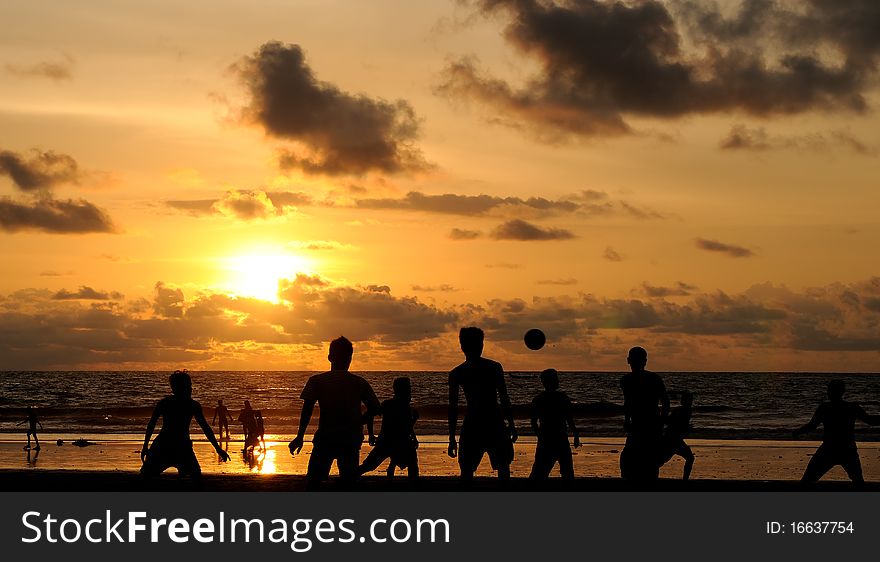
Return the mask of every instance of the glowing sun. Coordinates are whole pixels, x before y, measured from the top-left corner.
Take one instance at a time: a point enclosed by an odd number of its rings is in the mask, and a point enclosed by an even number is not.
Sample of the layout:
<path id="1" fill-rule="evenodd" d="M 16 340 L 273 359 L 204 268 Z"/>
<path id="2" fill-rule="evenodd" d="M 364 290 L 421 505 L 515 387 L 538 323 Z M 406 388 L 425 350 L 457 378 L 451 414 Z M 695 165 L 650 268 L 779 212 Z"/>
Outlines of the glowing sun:
<path id="1" fill-rule="evenodd" d="M 279 252 L 280 253 L 256 253 L 233 256 L 225 259 L 225 268 L 228 272 L 227 284 L 230 290 L 237 295 L 251 297 L 272 302 L 278 302 L 279 279 L 294 278 L 297 273 L 311 273 L 311 261 L 303 257 Z"/>

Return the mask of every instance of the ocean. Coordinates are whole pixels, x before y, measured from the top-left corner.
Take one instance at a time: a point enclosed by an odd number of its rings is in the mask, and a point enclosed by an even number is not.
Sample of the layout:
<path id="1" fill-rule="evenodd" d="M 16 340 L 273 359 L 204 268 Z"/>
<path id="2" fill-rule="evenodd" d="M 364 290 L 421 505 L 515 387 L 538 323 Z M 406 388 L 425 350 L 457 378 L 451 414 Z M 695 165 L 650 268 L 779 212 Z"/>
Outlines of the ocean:
<path id="1" fill-rule="evenodd" d="M 847 382 L 846 399 L 862 404 L 869 413 L 880 413 L 880 376 L 872 374 L 764 373 L 661 373 L 675 406 L 678 401 L 676 393 L 686 389 L 694 393 L 693 438 L 720 439 L 788 439 L 792 429 L 806 423 L 825 396 L 827 382 L 837 377 Z M 0 433 L 23 432 L 23 427 L 14 425 L 23 420 L 26 405 L 36 407 L 46 433 L 81 434 L 141 434 L 157 401 L 169 393 L 167 372 L 121 371 L 57 372 L 0 372 Z M 221 372 L 192 372 L 194 398 L 203 404 L 209 422 L 218 399 L 223 399 L 235 417 L 246 398 L 264 415 L 267 433 L 283 436 L 293 434 L 299 417 L 299 394 L 311 372 L 249 371 Z M 622 436 L 622 394 L 618 386 L 622 372 L 561 372 L 561 387 L 574 403 L 576 420 L 583 436 Z M 421 414 L 415 430 L 422 435 L 442 435 L 446 433 L 447 399 L 447 372 L 358 372 L 370 382 L 381 400 L 390 396 L 393 378 L 407 375 L 412 381 L 414 406 Z M 510 372 L 505 375 L 520 434 L 529 435 L 529 404 L 541 388 L 538 372 Z M 859 441 L 880 441 L 880 429 L 857 425 Z"/>

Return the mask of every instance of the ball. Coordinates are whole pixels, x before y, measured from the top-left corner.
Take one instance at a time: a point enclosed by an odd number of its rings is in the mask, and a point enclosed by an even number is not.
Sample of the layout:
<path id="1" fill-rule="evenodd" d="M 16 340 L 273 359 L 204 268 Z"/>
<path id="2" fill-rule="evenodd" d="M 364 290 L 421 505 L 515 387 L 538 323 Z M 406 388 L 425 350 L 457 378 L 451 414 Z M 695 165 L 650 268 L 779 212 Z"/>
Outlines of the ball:
<path id="1" fill-rule="evenodd" d="M 524 342 L 527 348 L 531 350 L 539 350 L 545 345 L 546 341 L 545 334 L 539 329 L 529 329 L 524 336 Z"/>

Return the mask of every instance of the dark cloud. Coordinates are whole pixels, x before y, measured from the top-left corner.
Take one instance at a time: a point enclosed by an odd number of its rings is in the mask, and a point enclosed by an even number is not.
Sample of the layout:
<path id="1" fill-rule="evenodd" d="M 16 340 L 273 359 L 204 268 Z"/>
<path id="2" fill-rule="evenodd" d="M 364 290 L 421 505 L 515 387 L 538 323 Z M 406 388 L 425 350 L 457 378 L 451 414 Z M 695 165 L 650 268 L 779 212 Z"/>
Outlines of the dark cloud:
<path id="1" fill-rule="evenodd" d="M 62 234 L 85 233 L 116 233 L 116 228 L 106 212 L 85 200 L 66 200 L 40 199 L 31 204 L 16 202 L 8 198 L 0 198 L 0 229 L 10 233 L 27 230 L 38 230 L 50 233 Z"/>
<path id="2" fill-rule="evenodd" d="M 162 282 L 157 282 L 154 288 L 153 310 L 156 315 L 163 317 L 183 317 L 185 300 L 182 289 L 168 287 Z"/>
<path id="3" fill-rule="evenodd" d="M 842 130 L 826 133 L 818 133 L 790 136 L 770 136 L 763 126 L 751 128 L 741 125 L 734 125 L 726 136 L 720 141 L 719 146 L 722 150 L 761 152 L 771 150 L 791 149 L 800 150 L 810 150 L 822 152 L 838 148 L 842 148 L 863 156 L 874 156 L 878 155 L 878 149 L 868 145 L 854 136 L 850 132 Z"/>
<path id="4" fill-rule="evenodd" d="M 339 242 L 331 240 L 313 240 L 311 241 L 298 241 L 289 243 L 288 246 L 301 250 L 316 251 L 339 250 L 347 247 L 347 246 Z"/>
<path id="5" fill-rule="evenodd" d="M 454 286 L 447 284 L 440 284 L 442 285 L 432 286 L 412 285 L 411 290 L 419 292 L 454 292 L 458 290 Z"/>
<path id="6" fill-rule="evenodd" d="M 880 352 L 880 277 L 856 283 L 839 283 L 797 291 L 767 283 L 756 285 L 739 294 L 714 293 L 690 295 L 686 301 L 670 301 L 661 296 L 646 298 L 603 298 L 583 293 L 573 296 L 497 299 L 483 303 L 439 308 L 412 298 L 397 298 L 387 286 L 357 287 L 337 285 L 324 278 L 302 274 L 281 283 L 281 302 L 275 303 L 207 291 L 187 296 L 181 289 L 158 282 L 150 299 L 119 300 L 57 299 L 49 290 L 25 289 L 0 298 L 0 369 L 69 368 L 106 364 L 211 361 L 235 356 L 258 360 L 267 358 L 266 346 L 274 346 L 268 356 L 275 357 L 302 352 L 297 346 L 319 346 L 343 333 L 360 344 L 394 344 L 394 350 L 417 355 L 418 349 L 454 349 L 455 332 L 461 325 L 481 325 L 492 343 L 512 342 L 520 347 L 523 332 L 538 325 L 558 346 L 575 345 L 579 353 L 592 348 L 594 353 L 623 353 L 629 340 L 644 342 L 653 349 L 675 343 L 684 349 L 699 347 L 727 355 L 751 349 L 773 358 L 786 349 L 813 352 Z"/>
<path id="7" fill-rule="evenodd" d="M 698 288 L 694 286 L 680 281 L 672 287 L 654 286 L 646 282 L 642 284 L 641 291 L 644 295 L 653 298 L 662 298 L 678 296 L 689 296 Z"/>
<path id="8" fill-rule="evenodd" d="M 282 215 L 292 209 L 308 206 L 320 206 L 338 208 L 353 208 L 363 210 L 388 210 L 472 217 L 499 217 L 522 220 L 555 216 L 563 214 L 574 214 L 587 218 L 621 217 L 638 220 L 667 219 L 666 215 L 649 208 L 626 201 L 613 199 L 605 192 L 589 190 L 555 199 L 540 197 L 495 196 L 486 194 L 468 195 L 450 193 L 434 195 L 413 191 L 402 197 L 368 198 L 347 199 L 339 203 L 329 198 L 319 202 L 303 192 L 277 192 L 257 190 L 229 190 L 221 199 L 171 200 L 164 202 L 168 206 L 194 216 L 230 216 L 245 220 L 268 218 Z"/>
<path id="9" fill-rule="evenodd" d="M 493 264 L 486 264 L 485 268 L 496 269 L 519 269 L 522 267 L 520 264 L 510 263 L 497 263 Z"/>
<path id="10" fill-rule="evenodd" d="M 56 62 L 42 62 L 31 64 L 16 64 L 8 63 L 3 66 L 7 73 L 18 77 L 28 77 L 47 78 L 54 81 L 72 80 L 73 76 L 73 72 L 74 60 L 68 56 L 64 61 Z"/>
<path id="11" fill-rule="evenodd" d="M 121 300 L 124 296 L 120 293 L 115 291 L 109 292 L 96 290 L 88 286 L 81 286 L 75 291 L 69 291 L 65 289 L 61 289 L 52 295 L 52 299 L 57 300 Z"/>
<path id="12" fill-rule="evenodd" d="M 562 279 L 554 279 L 538 280 L 537 283 L 539 285 L 554 285 L 567 286 L 576 285 L 578 282 L 578 280 L 573 278 L 564 278 Z"/>
<path id="13" fill-rule="evenodd" d="M 59 184 L 68 183 L 77 183 L 81 176 L 81 172 L 76 161 L 69 155 L 35 149 L 26 155 L 7 150 L 0 151 L 0 175 L 7 175 L 20 190 L 27 192 L 31 192 L 51 189 Z"/>
<path id="14" fill-rule="evenodd" d="M 767 133 L 763 127 L 749 128 L 742 125 L 734 125 L 731 129 L 726 137 L 719 142 L 719 147 L 724 150 L 742 150 L 763 151 L 771 148 Z"/>
<path id="15" fill-rule="evenodd" d="M 183 211 L 193 216 L 208 216 L 215 213 L 214 206 L 218 199 L 201 199 L 199 200 L 171 200 L 165 201 L 165 205 L 177 210 Z"/>
<path id="16" fill-rule="evenodd" d="M 490 235 L 494 240 L 537 241 L 543 241 L 566 240 L 575 238 L 574 234 L 568 230 L 555 228 L 542 228 L 522 220 L 515 219 L 506 222 L 493 229 Z"/>
<path id="17" fill-rule="evenodd" d="M 241 110 L 244 121 L 260 125 L 272 136 L 301 143 L 307 147 L 307 152 L 282 151 L 280 158 L 281 168 L 296 168 L 307 172 L 333 175 L 358 174 L 374 171 L 390 173 L 425 169 L 429 166 L 414 143 L 419 133 L 419 121 L 412 106 L 402 99 L 392 102 L 344 92 L 334 85 L 317 79 L 305 60 L 305 55 L 300 46 L 272 41 L 264 44 L 252 55 L 243 59 L 234 67 L 248 91 L 250 98 L 248 105 Z"/>
<path id="18" fill-rule="evenodd" d="M 480 231 L 454 228 L 449 232 L 449 238 L 456 240 L 471 240 L 479 238 L 483 235 Z"/>
<path id="19" fill-rule="evenodd" d="M 611 246 L 607 246 L 603 254 L 603 258 L 609 261 L 615 262 L 619 262 L 623 261 L 623 257 L 613 248 Z"/>
<path id="20" fill-rule="evenodd" d="M 535 197 L 524 199 L 517 197 L 500 197 L 485 195 L 474 196 L 453 194 L 429 195 L 418 192 L 408 192 L 404 198 L 360 199 L 356 201 L 356 206 L 360 208 L 379 209 L 398 209 L 467 216 L 481 216 L 504 207 L 524 207 L 536 211 L 559 212 L 572 212 L 578 209 L 578 204 L 572 201 L 562 200 L 553 201 L 540 197 Z"/>
<path id="21" fill-rule="evenodd" d="M 744 247 L 703 238 L 697 238 L 695 241 L 696 246 L 703 250 L 714 252 L 723 253 L 731 257 L 739 258 L 750 257 L 755 255 L 753 251 Z"/>
<path id="22" fill-rule="evenodd" d="M 220 199 L 178 200 L 165 201 L 165 205 L 193 216 L 226 216 L 246 220 L 265 219 L 283 215 L 291 210 L 301 206 L 309 206 L 315 203 L 311 197 L 301 192 L 268 192 L 260 190 L 229 190 Z"/>
<path id="23" fill-rule="evenodd" d="M 737 112 L 758 116 L 794 114 L 817 110 L 861 113 L 867 109 L 866 92 L 874 85 L 880 42 L 876 31 L 880 26 L 880 16 L 874 0 L 804 0 L 793 2 L 745 0 L 730 17 L 713 2 L 680 0 L 672 3 L 649 0 L 629 3 L 593 0 L 561 2 L 530 0 L 484 0 L 472 2 L 482 14 L 501 17 L 505 23 L 504 36 L 516 49 L 539 64 L 540 71 L 518 87 L 484 72 L 474 58 L 463 58 L 448 64 L 435 91 L 443 95 L 480 101 L 501 115 L 494 120 L 515 125 L 530 124 L 547 140 L 562 140 L 570 136 L 617 135 L 631 132 L 630 117 L 677 118 L 695 114 Z M 838 58 L 816 54 L 825 51 L 840 53 Z"/>

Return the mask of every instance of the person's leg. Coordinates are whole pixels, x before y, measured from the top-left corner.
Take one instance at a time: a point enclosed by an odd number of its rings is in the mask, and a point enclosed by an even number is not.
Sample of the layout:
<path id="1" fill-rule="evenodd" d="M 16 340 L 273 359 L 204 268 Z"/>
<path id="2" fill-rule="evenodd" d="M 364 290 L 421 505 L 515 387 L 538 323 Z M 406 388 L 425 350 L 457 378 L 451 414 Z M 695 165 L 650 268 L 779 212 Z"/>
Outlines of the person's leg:
<path id="1" fill-rule="evenodd" d="M 33 434 L 35 442 L 35 450 L 39 451 L 40 450 L 40 446 L 37 432 L 35 431 Z"/>
<path id="2" fill-rule="evenodd" d="M 513 444 L 510 439 L 504 426 L 500 426 L 499 432 L 493 436 L 492 442 L 488 444 L 487 451 L 492 467 L 497 471 L 499 480 L 506 484 L 510 477 L 510 465 L 513 461 L 514 453 Z"/>
<path id="3" fill-rule="evenodd" d="M 805 484 L 812 484 L 816 482 L 830 470 L 837 462 L 834 455 L 823 445 L 821 445 L 810 460 L 800 481 Z"/>
<path id="4" fill-rule="evenodd" d="M 463 488 L 468 489 L 472 486 L 474 475 L 481 461 L 485 451 L 481 443 L 475 440 L 470 437 L 466 438 L 463 434 L 459 442 L 458 457 L 460 472 L 460 481 Z"/>
<path id="5" fill-rule="evenodd" d="M 692 468 L 695 461 L 695 456 L 689 446 L 683 443 L 681 447 L 678 449 L 677 454 L 683 457 L 685 461 L 683 472 L 683 480 L 688 481 L 692 470 Z"/>
<path id="6" fill-rule="evenodd" d="M 410 457 L 407 463 L 408 479 L 411 481 L 417 481 L 419 477 L 419 470 L 417 450 L 413 448 L 410 454 Z"/>
<path id="7" fill-rule="evenodd" d="M 536 448 L 534 461 L 531 471 L 529 475 L 529 479 L 534 482 L 546 480 L 549 476 L 555 461 L 555 456 L 545 442 L 539 440 Z"/>
<path id="8" fill-rule="evenodd" d="M 195 480 L 201 479 L 201 468 L 193 449 L 189 449 L 189 451 L 182 452 L 181 460 L 177 465 L 177 469 L 180 476 L 184 477 L 188 476 Z"/>
<path id="9" fill-rule="evenodd" d="M 359 469 L 360 444 L 348 445 L 340 448 L 336 455 L 337 465 L 341 483 L 346 490 L 352 490 L 356 487 Z"/>
<path id="10" fill-rule="evenodd" d="M 23 449 L 27 450 L 30 450 L 31 448 L 31 433 L 29 430 L 27 433 L 27 444 L 25 448 Z"/>
<path id="11" fill-rule="evenodd" d="M 309 460 L 306 477 L 306 490 L 316 490 L 321 483 L 328 478 L 333 459 L 332 455 L 324 445 L 313 443 L 312 453 Z"/>
<path id="12" fill-rule="evenodd" d="M 560 450 L 558 454 L 558 460 L 561 476 L 565 481 L 570 482 L 574 480 L 574 474 L 572 450 L 566 438 L 565 443 L 560 444 Z"/>
<path id="13" fill-rule="evenodd" d="M 841 465 L 849 477 L 856 486 L 860 487 L 864 485 L 864 479 L 859 454 L 857 448 L 853 447 L 853 450 L 847 452 L 842 460 Z"/>
<path id="14" fill-rule="evenodd" d="M 373 448 L 361 464 L 359 468 L 359 473 L 361 475 L 374 470 L 389 456 L 385 447 L 378 445 L 373 447 Z"/>

